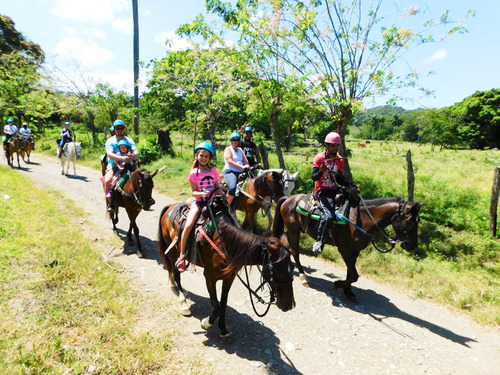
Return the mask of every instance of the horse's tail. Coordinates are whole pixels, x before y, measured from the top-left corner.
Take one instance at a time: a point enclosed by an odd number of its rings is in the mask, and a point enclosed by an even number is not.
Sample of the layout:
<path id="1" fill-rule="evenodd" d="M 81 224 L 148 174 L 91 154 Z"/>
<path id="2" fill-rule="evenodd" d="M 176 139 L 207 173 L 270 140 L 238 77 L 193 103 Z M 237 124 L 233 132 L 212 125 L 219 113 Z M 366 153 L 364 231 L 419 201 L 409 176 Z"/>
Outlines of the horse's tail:
<path id="1" fill-rule="evenodd" d="M 284 233 L 284 222 L 283 218 L 281 214 L 281 207 L 282 205 L 288 197 L 284 196 L 278 200 L 274 217 L 272 231 L 270 236 L 279 237 Z"/>
<path id="2" fill-rule="evenodd" d="M 165 252 L 168 246 L 163 235 L 162 228 L 162 220 L 164 215 L 171 205 L 168 205 L 163 208 L 159 217 L 158 241 L 158 250 L 160 257 L 163 261 L 165 267 L 169 272 L 173 272 L 173 266 L 170 260 L 169 256 L 166 255 Z"/>

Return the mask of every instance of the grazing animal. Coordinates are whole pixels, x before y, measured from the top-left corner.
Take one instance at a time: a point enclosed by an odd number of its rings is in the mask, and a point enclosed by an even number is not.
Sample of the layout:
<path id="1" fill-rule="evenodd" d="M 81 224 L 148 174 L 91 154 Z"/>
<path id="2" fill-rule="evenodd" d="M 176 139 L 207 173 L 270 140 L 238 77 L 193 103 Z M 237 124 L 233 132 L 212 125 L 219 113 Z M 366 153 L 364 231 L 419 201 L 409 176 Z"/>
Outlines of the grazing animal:
<path id="1" fill-rule="evenodd" d="M 354 224 L 334 224 L 334 239 L 329 234 L 326 243 L 337 247 L 347 267 L 347 275 L 345 280 L 337 280 L 334 284 L 335 288 L 343 288 L 346 296 L 353 301 L 357 300 L 351 289 L 351 284 L 357 281 L 359 276 L 355 264 L 361 250 L 369 245 L 373 235 L 379 233 L 386 233 L 382 230 L 391 224 L 396 234 L 396 242 L 386 235 L 386 239 L 393 243 L 400 242 L 402 248 L 408 251 L 416 250 L 418 243 L 418 236 L 419 210 L 423 204 L 406 202 L 401 198 L 382 198 L 364 201 L 356 208 L 351 208 L 347 218 Z M 300 215 L 296 209 L 300 202 L 307 200 L 307 195 L 299 194 L 280 200 L 277 205 L 273 226 L 273 235 L 278 236 L 282 235 L 286 229 L 291 251 L 294 258 L 303 284 L 307 286 L 307 279 L 299 259 L 299 237 L 302 232 L 307 232 L 312 238 L 316 238 L 317 232 L 317 221 L 312 220 L 307 216 Z"/>
<path id="2" fill-rule="evenodd" d="M 230 340 L 230 334 L 226 326 L 225 317 L 229 290 L 240 269 L 247 265 L 262 265 L 262 278 L 264 283 L 268 283 L 277 305 L 283 311 L 288 311 L 295 306 L 292 284 L 293 278 L 292 273 L 293 269 L 289 251 L 278 238 L 269 238 L 246 232 L 230 223 L 229 208 L 225 199 L 217 195 L 209 205 L 212 212 L 210 216 L 216 219 L 217 225 L 211 240 L 200 243 L 196 258 L 196 265 L 204 268 L 204 275 L 212 307 L 211 315 L 201 320 L 202 329 L 207 329 L 214 324 L 217 317 L 222 340 Z M 183 315 L 190 315 L 190 310 L 186 303 L 186 297 L 181 284 L 181 274 L 174 265 L 179 255 L 179 224 L 173 214 L 183 203 L 177 203 L 164 208 L 160 216 L 159 227 L 159 254 L 168 273 L 172 289 L 179 297 L 183 305 L 182 311 Z M 220 302 L 217 297 L 216 285 L 217 281 L 222 281 L 222 288 Z"/>
<path id="3" fill-rule="evenodd" d="M 362 148 L 366 148 L 366 142 L 359 141 L 358 143 L 358 147 Z"/>
<path id="4" fill-rule="evenodd" d="M 283 190 L 283 174 L 275 171 L 269 171 L 271 172 L 263 173 L 254 178 L 251 178 L 244 182 L 238 196 L 235 197 L 233 204 L 235 209 L 245 212 L 246 215 L 242 227 L 249 230 L 254 233 L 256 229 L 256 214 L 261 208 L 266 197 L 271 197 L 275 202 L 284 195 Z"/>
<path id="5" fill-rule="evenodd" d="M 70 163 L 71 161 L 73 164 L 73 173 L 76 177 L 76 159 L 81 156 L 81 142 L 69 142 L 64 146 L 62 154 L 60 158 L 62 171 L 61 172 L 62 175 L 68 175 Z M 66 165 L 66 173 L 64 170 Z"/>
<path id="6" fill-rule="evenodd" d="M 151 173 L 143 169 L 137 169 L 130 174 L 128 180 L 124 183 L 123 187 L 119 187 L 119 181 L 113 193 L 113 198 L 106 198 L 106 203 L 108 207 L 111 199 L 112 199 L 116 208 L 113 212 L 109 212 L 110 218 L 113 224 L 113 230 L 117 233 L 118 213 L 119 207 L 123 207 L 126 211 L 130 222 L 129 228 L 127 235 L 129 242 L 132 242 L 132 232 L 133 230 L 136 238 L 137 247 L 139 251 L 140 257 L 144 256 L 143 250 L 139 235 L 139 229 L 136 223 L 136 218 L 142 210 L 148 211 L 155 201 L 152 197 L 152 191 L 154 186 L 153 179 L 157 173 L 162 171 L 166 167 L 163 167 Z"/>
<path id="7" fill-rule="evenodd" d="M 24 157 L 25 153 L 24 149 L 21 149 L 20 144 L 19 138 L 16 136 L 5 146 L 4 144 L 4 150 L 7 161 L 9 166 L 13 167 L 14 157 L 14 153 L 16 154 L 17 158 L 18 168 L 20 168 L 20 164 L 19 157 L 20 153 L 23 160 L 24 162 Z"/>

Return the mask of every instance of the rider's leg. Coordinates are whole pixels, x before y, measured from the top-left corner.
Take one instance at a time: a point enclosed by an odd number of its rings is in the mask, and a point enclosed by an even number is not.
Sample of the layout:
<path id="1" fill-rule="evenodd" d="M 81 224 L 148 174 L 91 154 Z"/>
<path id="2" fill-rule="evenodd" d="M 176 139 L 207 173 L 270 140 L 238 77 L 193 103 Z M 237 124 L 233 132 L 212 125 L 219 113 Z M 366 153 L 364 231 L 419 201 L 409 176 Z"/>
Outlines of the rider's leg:
<path id="1" fill-rule="evenodd" d="M 230 171 L 225 171 L 224 176 L 228 190 L 227 200 L 229 205 L 231 205 L 234 199 L 237 186 L 237 174 L 234 173 Z"/>
<path id="2" fill-rule="evenodd" d="M 318 225 L 316 242 L 313 246 L 313 253 L 318 253 L 322 251 L 331 226 L 334 218 L 335 206 L 335 193 L 332 191 L 327 191 L 323 190 L 323 191 L 319 193 L 319 202 L 321 209 L 321 218 Z"/>
<path id="3" fill-rule="evenodd" d="M 180 249 L 179 247 L 180 253 L 179 258 L 176 262 L 176 265 L 179 271 L 183 272 L 186 268 L 185 259 L 184 260 L 185 252 L 186 248 L 189 237 L 201 210 L 197 202 L 193 202 L 189 211 L 184 228 L 181 234 Z"/>

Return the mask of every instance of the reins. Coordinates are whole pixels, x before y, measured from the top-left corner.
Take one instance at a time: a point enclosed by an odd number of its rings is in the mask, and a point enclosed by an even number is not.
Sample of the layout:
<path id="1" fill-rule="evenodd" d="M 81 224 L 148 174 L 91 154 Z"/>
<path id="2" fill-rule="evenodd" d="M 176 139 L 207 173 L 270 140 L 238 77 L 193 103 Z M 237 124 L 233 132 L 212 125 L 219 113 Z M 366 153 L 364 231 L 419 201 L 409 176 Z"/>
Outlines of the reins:
<path id="1" fill-rule="evenodd" d="M 124 191 L 118 184 L 115 189 L 121 193 L 125 198 L 134 199 L 137 204 L 141 207 L 143 207 L 143 205 L 141 201 L 140 200 L 140 190 L 138 190 L 137 195 L 134 189 L 134 187 L 132 190 L 132 194 L 130 194 Z M 127 172 L 129 176 L 129 180 L 131 181 L 132 186 L 133 188 L 133 182 L 131 180 L 132 175 L 131 175 L 130 171 L 127 171 Z"/>

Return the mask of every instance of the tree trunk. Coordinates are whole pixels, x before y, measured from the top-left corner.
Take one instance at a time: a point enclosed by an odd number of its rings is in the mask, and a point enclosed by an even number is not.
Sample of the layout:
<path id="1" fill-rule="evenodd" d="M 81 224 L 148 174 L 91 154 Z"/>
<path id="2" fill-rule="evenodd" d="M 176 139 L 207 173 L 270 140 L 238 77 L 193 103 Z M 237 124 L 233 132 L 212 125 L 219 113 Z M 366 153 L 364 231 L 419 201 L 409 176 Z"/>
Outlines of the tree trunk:
<path id="1" fill-rule="evenodd" d="M 278 120 L 279 110 L 274 110 L 271 116 L 271 125 L 270 123 L 272 137 L 276 147 L 276 153 L 278 157 L 279 163 L 281 169 L 286 169 L 285 164 L 280 145 L 279 140 L 279 138 L 277 134 L 277 124 Z"/>
<path id="2" fill-rule="evenodd" d="M 134 134 L 137 135 L 139 134 L 139 86 L 138 88 L 139 80 L 139 34 L 138 11 L 138 0 L 132 0 L 133 10 L 133 22 L 134 26 L 133 33 L 133 55 L 134 63 L 133 61 L 134 77 Z"/>
<path id="3" fill-rule="evenodd" d="M 347 132 L 347 128 L 349 124 L 352 117 L 352 109 L 349 107 L 344 107 L 340 109 L 341 113 L 341 121 L 335 121 L 335 127 L 337 132 L 341 138 L 341 149 L 340 153 L 344 158 L 344 173 L 350 180 L 354 182 L 350 168 L 345 140 L 345 136 Z"/>

